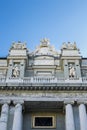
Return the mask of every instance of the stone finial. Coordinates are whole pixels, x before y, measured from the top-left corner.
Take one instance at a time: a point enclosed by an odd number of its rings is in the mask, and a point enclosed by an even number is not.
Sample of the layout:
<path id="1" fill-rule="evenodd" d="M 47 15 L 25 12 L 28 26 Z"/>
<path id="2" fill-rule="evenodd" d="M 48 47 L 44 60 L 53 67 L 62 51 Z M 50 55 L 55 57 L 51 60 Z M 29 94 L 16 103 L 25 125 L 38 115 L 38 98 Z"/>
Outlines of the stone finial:
<path id="1" fill-rule="evenodd" d="M 41 46 L 48 46 L 50 43 L 49 39 L 45 38 L 40 41 L 41 42 Z"/>

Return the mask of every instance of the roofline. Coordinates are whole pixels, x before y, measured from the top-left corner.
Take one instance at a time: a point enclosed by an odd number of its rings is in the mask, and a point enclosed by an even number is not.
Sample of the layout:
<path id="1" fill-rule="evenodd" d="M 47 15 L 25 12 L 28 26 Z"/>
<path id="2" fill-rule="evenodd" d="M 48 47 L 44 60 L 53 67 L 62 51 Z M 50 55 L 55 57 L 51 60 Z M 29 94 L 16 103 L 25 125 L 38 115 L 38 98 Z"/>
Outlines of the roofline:
<path id="1" fill-rule="evenodd" d="M 0 59 L 7 59 L 7 57 L 0 57 Z"/>
<path id="2" fill-rule="evenodd" d="M 86 59 L 87 61 L 87 57 L 82 57 L 82 59 Z"/>

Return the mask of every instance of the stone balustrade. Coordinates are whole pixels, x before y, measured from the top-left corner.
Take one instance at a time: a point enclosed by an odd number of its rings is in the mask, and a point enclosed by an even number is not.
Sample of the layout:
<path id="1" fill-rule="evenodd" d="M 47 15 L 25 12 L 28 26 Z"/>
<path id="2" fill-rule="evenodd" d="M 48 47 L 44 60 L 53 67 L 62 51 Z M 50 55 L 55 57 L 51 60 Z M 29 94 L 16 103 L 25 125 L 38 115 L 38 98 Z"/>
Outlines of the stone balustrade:
<path id="1" fill-rule="evenodd" d="M 82 82 L 87 82 L 87 77 L 82 77 Z"/>
<path id="2" fill-rule="evenodd" d="M 25 83 L 51 83 L 64 82 L 64 78 L 50 77 L 32 77 L 28 78 L 24 78 L 23 81 Z"/>
<path id="3" fill-rule="evenodd" d="M 6 78 L 4 77 L 0 77 L 0 84 L 2 81 L 2 83 L 6 82 Z"/>
<path id="4" fill-rule="evenodd" d="M 35 77 L 31 77 L 17 78 L 12 77 L 10 78 L 5 79 L 7 78 L 0 78 L 0 83 L 16 83 L 14 82 L 19 83 L 68 83 L 66 82 L 70 83 L 68 82 L 72 83 L 71 82 L 75 83 L 73 82 L 77 83 L 76 82 L 82 83 L 80 82 L 87 82 L 87 77 L 77 78 L 73 78 L 67 79 L 63 77 L 53 77 L 55 76 L 49 77 L 39 77 L 33 76 Z"/>

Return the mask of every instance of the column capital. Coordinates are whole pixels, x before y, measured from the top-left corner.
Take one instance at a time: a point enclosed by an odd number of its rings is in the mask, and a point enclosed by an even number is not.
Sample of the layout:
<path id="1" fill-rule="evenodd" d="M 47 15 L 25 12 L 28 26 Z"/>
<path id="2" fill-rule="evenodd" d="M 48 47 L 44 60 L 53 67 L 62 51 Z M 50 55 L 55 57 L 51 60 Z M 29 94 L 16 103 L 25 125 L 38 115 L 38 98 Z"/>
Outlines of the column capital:
<path id="1" fill-rule="evenodd" d="M 75 101 L 73 100 L 64 100 L 64 104 L 66 105 L 70 104 L 73 105 Z"/>
<path id="2" fill-rule="evenodd" d="M 6 104 L 10 104 L 11 102 L 11 100 L 0 100 L 0 103 L 1 105 Z"/>
<path id="3" fill-rule="evenodd" d="M 78 100 L 77 103 L 78 105 L 82 104 L 87 105 L 87 100 Z"/>
<path id="4" fill-rule="evenodd" d="M 15 105 L 19 104 L 23 105 L 24 104 L 24 100 L 14 100 L 13 103 Z"/>

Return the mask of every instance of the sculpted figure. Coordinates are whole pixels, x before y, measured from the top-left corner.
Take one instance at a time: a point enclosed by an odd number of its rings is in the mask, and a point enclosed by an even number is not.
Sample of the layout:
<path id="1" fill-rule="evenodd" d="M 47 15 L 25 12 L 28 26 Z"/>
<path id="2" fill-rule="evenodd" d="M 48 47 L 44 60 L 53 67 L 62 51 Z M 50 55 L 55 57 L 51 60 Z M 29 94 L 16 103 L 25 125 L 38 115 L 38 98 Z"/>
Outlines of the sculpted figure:
<path id="1" fill-rule="evenodd" d="M 19 77 L 20 72 L 18 66 L 16 64 L 12 71 L 12 77 Z"/>
<path id="2" fill-rule="evenodd" d="M 71 64 L 70 63 L 69 72 L 69 77 L 75 77 L 75 69 L 73 65 Z"/>
<path id="3" fill-rule="evenodd" d="M 67 45 L 68 47 L 68 49 L 73 49 L 73 43 L 72 45 L 69 41 Z"/>
<path id="4" fill-rule="evenodd" d="M 75 49 L 77 49 L 76 44 L 76 42 L 74 42 L 73 47 Z"/>
<path id="5" fill-rule="evenodd" d="M 14 48 L 16 48 L 16 44 L 14 42 L 12 45 L 12 48 L 16 49 Z"/>
<path id="6" fill-rule="evenodd" d="M 67 44 L 64 42 L 62 46 L 62 49 L 67 49 Z"/>
<path id="7" fill-rule="evenodd" d="M 22 47 L 22 49 L 26 49 L 26 44 L 23 44 Z"/>

